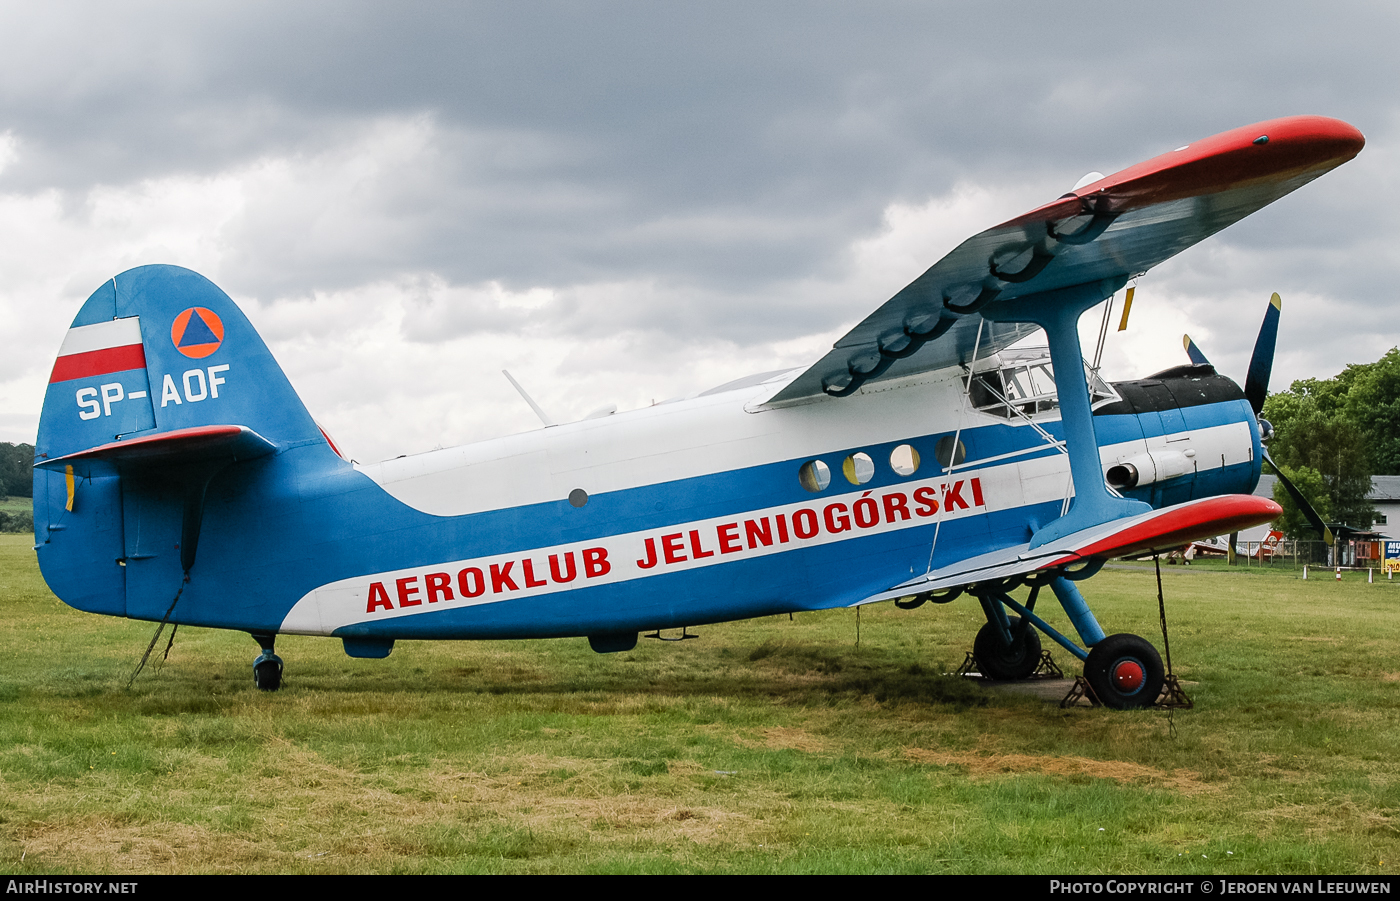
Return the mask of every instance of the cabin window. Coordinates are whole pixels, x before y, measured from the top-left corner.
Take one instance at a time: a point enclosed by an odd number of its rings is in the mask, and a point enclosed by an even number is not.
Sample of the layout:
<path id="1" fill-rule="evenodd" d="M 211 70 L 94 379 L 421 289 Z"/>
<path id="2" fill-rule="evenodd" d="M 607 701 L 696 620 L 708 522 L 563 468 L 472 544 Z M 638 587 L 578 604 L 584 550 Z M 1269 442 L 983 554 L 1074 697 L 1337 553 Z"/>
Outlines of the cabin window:
<path id="1" fill-rule="evenodd" d="M 842 463 L 842 471 L 847 481 L 854 485 L 861 485 L 867 483 L 873 478 L 875 467 L 872 458 L 864 452 L 858 452 L 847 457 Z"/>
<path id="2" fill-rule="evenodd" d="M 831 473 L 829 468 L 822 460 L 812 460 L 803 464 L 799 471 L 799 481 L 803 488 L 810 492 L 815 493 L 823 491 L 829 486 L 831 479 Z"/>
<path id="3" fill-rule="evenodd" d="M 576 508 L 581 508 L 587 504 L 589 497 L 586 491 L 580 487 L 572 490 L 568 496 L 568 500 L 571 505 Z"/>
<path id="4" fill-rule="evenodd" d="M 895 448 L 890 454 L 890 465 L 894 472 L 901 476 L 909 476 L 916 472 L 920 464 L 920 458 L 918 452 L 910 445 L 904 444 Z"/>
<path id="5" fill-rule="evenodd" d="M 952 436 L 945 436 L 939 440 L 935 448 L 936 458 L 941 466 L 946 469 L 956 465 L 960 465 L 966 461 L 966 446 L 961 440 L 957 440 Z"/>

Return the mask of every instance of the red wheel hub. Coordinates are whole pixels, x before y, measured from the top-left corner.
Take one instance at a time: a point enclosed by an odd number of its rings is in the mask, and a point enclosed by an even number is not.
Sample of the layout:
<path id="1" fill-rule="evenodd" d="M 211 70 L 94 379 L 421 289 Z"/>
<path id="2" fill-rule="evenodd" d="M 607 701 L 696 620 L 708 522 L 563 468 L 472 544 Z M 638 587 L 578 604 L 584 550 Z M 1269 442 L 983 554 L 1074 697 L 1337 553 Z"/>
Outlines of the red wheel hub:
<path id="1" fill-rule="evenodd" d="M 1119 691 L 1125 694 L 1131 694 L 1141 689 L 1145 681 L 1145 673 L 1141 664 L 1134 660 L 1123 660 L 1114 664 L 1111 671 L 1111 680 L 1114 687 Z"/>

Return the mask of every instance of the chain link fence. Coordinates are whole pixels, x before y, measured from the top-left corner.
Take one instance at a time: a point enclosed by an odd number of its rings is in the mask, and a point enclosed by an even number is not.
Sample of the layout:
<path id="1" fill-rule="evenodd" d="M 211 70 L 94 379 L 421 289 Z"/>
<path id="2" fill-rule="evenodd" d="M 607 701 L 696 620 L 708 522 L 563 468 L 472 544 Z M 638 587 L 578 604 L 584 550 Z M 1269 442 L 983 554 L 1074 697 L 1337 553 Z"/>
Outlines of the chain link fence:
<path id="1" fill-rule="evenodd" d="M 1330 548 L 1320 540 L 1282 540 L 1274 544 L 1263 541 L 1237 541 L 1236 567 L 1294 568 L 1299 570 L 1304 566 L 1361 569 L 1373 568 L 1379 575 L 1383 570 L 1382 560 L 1368 555 L 1376 551 L 1375 542 L 1337 542 L 1336 548 Z M 1225 554 L 1197 553 L 1194 559 L 1224 562 Z M 1181 551 L 1163 555 L 1163 562 L 1170 564 L 1185 562 Z"/>

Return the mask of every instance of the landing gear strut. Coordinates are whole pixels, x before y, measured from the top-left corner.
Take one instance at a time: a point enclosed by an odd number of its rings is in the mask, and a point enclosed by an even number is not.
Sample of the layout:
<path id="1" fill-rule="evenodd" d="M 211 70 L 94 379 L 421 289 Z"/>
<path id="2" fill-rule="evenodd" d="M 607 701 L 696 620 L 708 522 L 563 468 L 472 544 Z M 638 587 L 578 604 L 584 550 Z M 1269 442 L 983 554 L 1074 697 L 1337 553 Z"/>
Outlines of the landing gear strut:
<path id="1" fill-rule="evenodd" d="M 277 691 L 280 687 L 284 662 L 274 652 L 275 633 L 253 633 L 252 637 L 257 641 L 262 649 L 262 653 L 253 662 L 253 673 L 255 685 L 261 691 Z"/>

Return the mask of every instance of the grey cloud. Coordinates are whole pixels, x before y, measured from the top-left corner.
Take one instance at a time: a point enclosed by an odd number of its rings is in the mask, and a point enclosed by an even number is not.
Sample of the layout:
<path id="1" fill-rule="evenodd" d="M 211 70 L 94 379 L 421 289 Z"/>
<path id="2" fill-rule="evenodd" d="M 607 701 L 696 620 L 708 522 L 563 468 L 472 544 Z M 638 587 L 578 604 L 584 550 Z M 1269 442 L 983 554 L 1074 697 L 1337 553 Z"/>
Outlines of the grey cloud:
<path id="1" fill-rule="evenodd" d="M 265 165 L 299 165 L 295 179 L 258 195 L 222 230 L 224 288 L 262 302 L 431 277 L 456 291 L 496 281 L 507 290 L 556 289 L 555 301 L 531 313 L 470 305 L 454 312 L 409 306 L 402 332 L 414 341 L 479 329 L 544 328 L 585 337 L 620 332 L 747 345 L 827 331 L 860 316 L 885 298 L 848 296 L 844 283 L 852 241 L 878 233 L 886 207 L 944 195 L 957 183 L 1028 185 L 1027 206 L 1050 200 L 1090 168 L 1108 172 L 1223 129 L 1284 114 L 1319 113 L 1353 120 L 1372 140 L 1360 160 L 1213 240 L 1241 250 L 1226 273 L 1199 248 L 1154 276 L 1192 295 L 1270 280 L 1346 302 L 1383 295 L 1395 281 L 1395 184 L 1386 147 L 1397 138 L 1395 43 L 1399 13 L 1387 3 L 1132 6 L 1107 2 L 1031 7 L 1021 3 L 708 3 L 562 3 L 396 5 L 354 3 L 7 5 L 11 51 L 0 59 L 0 127 L 18 138 L 22 158 L 0 174 L 0 192 L 63 191 L 77 217 L 91 188 L 180 175 L 197 179 Z M 422 127 L 422 144 L 377 156 L 360 172 L 347 159 L 378 134 L 407 133 Z M 1236 329 L 1223 353 L 1247 352 L 1249 329 Z M 967 235 L 994 223 L 966 222 Z"/>

